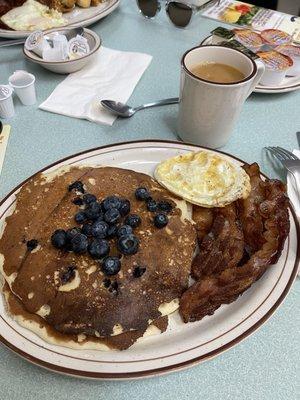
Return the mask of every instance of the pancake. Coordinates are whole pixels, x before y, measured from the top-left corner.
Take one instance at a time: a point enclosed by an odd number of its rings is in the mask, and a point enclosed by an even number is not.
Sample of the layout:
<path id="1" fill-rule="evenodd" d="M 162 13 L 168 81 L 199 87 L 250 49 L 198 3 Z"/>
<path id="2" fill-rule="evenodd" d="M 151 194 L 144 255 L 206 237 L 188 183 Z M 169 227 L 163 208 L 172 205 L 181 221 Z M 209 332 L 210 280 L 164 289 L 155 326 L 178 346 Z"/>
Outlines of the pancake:
<path id="1" fill-rule="evenodd" d="M 23 311 L 41 318 L 53 331 L 65 336 L 72 335 L 80 341 L 84 334 L 88 339 L 99 340 L 120 336 L 121 346 L 114 346 L 125 348 L 121 335 L 125 333 L 133 340 L 142 335 L 153 322 L 175 311 L 178 307 L 178 300 L 187 287 L 196 240 L 194 227 L 185 217 L 182 210 L 187 210 L 186 203 L 177 199 L 147 175 L 128 170 L 106 167 L 83 167 L 55 171 L 49 174 L 38 174 L 24 185 L 18 194 L 16 207 L 12 215 L 7 217 L 3 235 L 0 241 L 1 271 L 13 295 L 17 298 Z M 121 255 L 121 271 L 109 279 L 112 285 L 108 289 L 104 282 L 108 277 L 101 271 L 100 262 L 91 258 L 88 253 L 78 254 L 54 248 L 50 239 L 53 232 L 57 229 L 68 229 L 77 225 L 73 217 L 81 208 L 72 201 L 80 194 L 68 189 L 69 185 L 78 180 L 82 182 L 87 193 L 94 194 L 99 201 L 108 196 L 116 195 L 131 201 L 131 213 L 138 214 L 143 222 L 133 231 L 140 243 L 138 253 L 131 255 Z M 167 227 L 159 229 L 153 225 L 153 213 L 147 210 L 145 202 L 136 200 L 134 192 L 139 187 L 146 187 L 156 201 L 167 201 L 173 204 Z M 69 265 L 76 265 L 75 274 L 70 282 L 63 284 L 60 278 Z M 142 276 L 136 277 L 133 272 L 138 265 L 146 269 Z M 28 250 L 27 242 L 31 240 L 37 240 L 38 244 L 33 251 Z M 117 248 L 111 239 L 111 255 L 117 255 Z M 9 310 L 14 314 L 13 306 Z"/>
<path id="2" fill-rule="evenodd" d="M 84 349 L 108 351 L 109 350 L 124 350 L 128 348 L 141 338 L 158 334 L 166 331 L 168 324 L 168 316 L 161 317 L 151 323 L 145 331 L 131 331 L 105 338 L 101 338 L 84 335 L 70 335 L 59 333 L 53 328 L 41 317 L 35 314 L 32 314 L 26 311 L 19 298 L 12 293 L 6 282 L 3 289 L 6 302 L 7 310 L 19 325 L 30 330 L 47 342 L 51 344 L 58 345 L 74 349 Z"/>

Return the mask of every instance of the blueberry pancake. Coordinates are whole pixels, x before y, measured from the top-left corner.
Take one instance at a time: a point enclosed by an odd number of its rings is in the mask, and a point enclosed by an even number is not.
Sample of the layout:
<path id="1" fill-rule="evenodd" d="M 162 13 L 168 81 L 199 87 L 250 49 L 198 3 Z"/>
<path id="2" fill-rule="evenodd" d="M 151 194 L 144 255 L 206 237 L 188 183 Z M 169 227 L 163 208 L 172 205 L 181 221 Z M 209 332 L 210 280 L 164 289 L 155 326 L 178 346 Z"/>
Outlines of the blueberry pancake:
<path id="1" fill-rule="evenodd" d="M 187 216 L 187 203 L 176 198 L 147 175 L 129 170 L 106 167 L 75 167 L 62 169 L 46 174 L 38 174 L 27 182 L 17 195 L 16 207 L 11 216 L 7 217 L 0 244 L 1 270 L 6 282 L 4 290 L 9 310 L 18 322 L 42 336 L 49 341 L 72 347 L 96 348 L 98 343 L 104 343 L 109 347 L 125 349 L 147 331 L 164 331 L 167 325 L 166 316 L 178 308 L 178 300 L 187 287 L 196 242 L 195 231 Z"/>

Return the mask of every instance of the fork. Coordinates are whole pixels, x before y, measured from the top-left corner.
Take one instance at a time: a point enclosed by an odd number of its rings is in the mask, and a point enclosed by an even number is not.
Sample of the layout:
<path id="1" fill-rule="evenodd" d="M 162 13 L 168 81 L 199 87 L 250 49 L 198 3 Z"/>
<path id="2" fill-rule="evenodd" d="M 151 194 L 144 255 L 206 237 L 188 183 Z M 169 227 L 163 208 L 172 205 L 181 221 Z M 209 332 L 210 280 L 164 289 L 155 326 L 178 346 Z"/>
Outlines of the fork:
<path id="1" fill-rule="evenodd" d="M 298 198 L 299 202 L 300 200 L 300 159 L 295 155 L 291 152 L 281 147 L 280 147 L 268 146 L 270 147 L 265 147 L 283 166 L 293 177 Z"/>

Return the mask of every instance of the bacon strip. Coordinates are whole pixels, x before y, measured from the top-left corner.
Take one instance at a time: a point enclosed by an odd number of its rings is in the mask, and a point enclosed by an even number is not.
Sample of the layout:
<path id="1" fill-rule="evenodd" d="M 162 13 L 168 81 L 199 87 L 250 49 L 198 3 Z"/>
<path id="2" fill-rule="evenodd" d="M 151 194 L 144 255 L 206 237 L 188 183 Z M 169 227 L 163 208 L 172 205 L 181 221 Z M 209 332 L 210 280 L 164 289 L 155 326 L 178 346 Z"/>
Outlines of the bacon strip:
<path id="1" fill-rule="evenodd" d="M 289 231 L 288 199 L 286 195 L 285 186 L 279 180 L 271 180 L 263 182 L 260 178 L 261 185 L 257 180 L 257 185 L 252 186 L 252 191 L 250 199 L 241 201 L 237 204 L 243 209 L 243 215 L 250 216 L 261 221 L 261 227 L 262 231 L 260 239 L 263 243 L 260 248 L 255 251 L 244 265 L 232 267 L 228 266 L 219 274 L 212 274 L 194 283 L 182 296 L 180 302 L 180 313 L 185 323 L 200 320 L 207 315 L 211 315 L 223 304 L 227 304 L 232 302 L 262 276 L 269 266 L 277 262 L 280 256 Z M 245 240 L 255 249 L 251 227 L 248 219 L 245 227 L 243 225 L 244 230 Z M 252 209 L 254 202 L 259 216 L 252 215 Z M 255 173 L 257 175 L 260 171 L 254 166 L 250 166 Z M 256 199 L 263 200 L 262 202 L 254 201 L 251 199 Z"/>
<path id="2" fill-rule="evenodd" d="M 236 266 L 242 258 L 244 253 L 244 236 L 239 222 L 237 219 L 237 212 L 235 203 L 222 208 L 216 208 L 214 212 L 214 220 L 210 231 L 199 245 L 199 253 L 195 258 L 192 267 L 192 274 L 195 279 L 198 280 L 204 276 L 222 272 L 225 268 L 231 268 Z"/>

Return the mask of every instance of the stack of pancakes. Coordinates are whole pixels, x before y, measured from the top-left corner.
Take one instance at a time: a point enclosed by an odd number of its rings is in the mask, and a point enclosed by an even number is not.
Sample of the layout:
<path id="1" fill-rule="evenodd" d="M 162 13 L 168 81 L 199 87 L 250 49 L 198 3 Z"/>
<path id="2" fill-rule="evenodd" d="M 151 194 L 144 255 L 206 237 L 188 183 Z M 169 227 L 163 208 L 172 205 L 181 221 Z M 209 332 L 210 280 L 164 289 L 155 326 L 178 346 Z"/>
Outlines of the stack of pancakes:
<path id="1" fill-rule="evenodd" d="M 35 332 L 49 342 L 77 348 L 110 348 L 123 349 L 127 348 L 147 332 L 164 332 L 167 327 L 167 316 L 178 308 L 178 300 L 187 288 L 196 241 L 195 231 L 190 221 L 185 218 L 187 207 L 185 201 L 177 199 L 147 175 L 128 170 L 106 167 L 101 168 L 83 167 L 55 171 L 50 174 L 38 174 L 24 185 L 17 196 L 16 208 L 6 220 L 4 231 L 0 244 L 0 263 L 2 274 L 5 280 L 4 291 L 9 311 L 18 322 Z M 140 242 L 139 251 L 133 255 L 121 255 L 121 271 L 109 279 L 117 290 L 112 290 L 107 287 L 107 277 L 100 269 L 100 261 L 92 258 L 88 253 L 82 254 L 56 249 L 51 243 L 51 235 L 57 229 L 69 229 L 75 226 L 74 216 L 79 207 L 72 202 L 77 194 L 67 188 L 75 181 L 81 181 L 84 185 L 86 193 L 94 194 L 100 202 L 107 196 L 115 195 L 129 200 L 131 204 L 131 213 L 138 214 L 143 222 L 134 231 Z M 173 205 L 168 225 L 160 230 L 153 225 L 153 215 L 142 202 L 135 199 L 135 190 L 139 187 L 146 187 L 156 201 L 170 201 Z M 61 277 L 69 265 L 76 265 L 76 273 L 69 283 L 62 282 Z M 146 272 L 137 278 L 133 273 L 136 266 L 143 266 Z M 39 245 L 32 250 L 28 249 L 27 242 L 35 239 Z M 113 239 L 111 241 L 112 255 L 119 255 Z"/>

